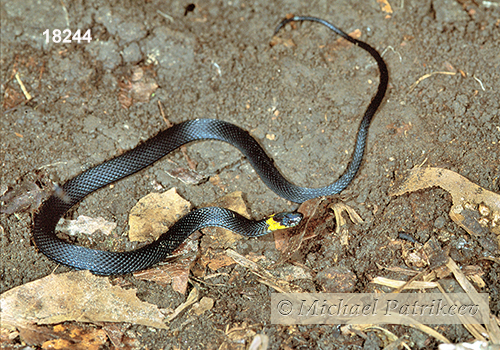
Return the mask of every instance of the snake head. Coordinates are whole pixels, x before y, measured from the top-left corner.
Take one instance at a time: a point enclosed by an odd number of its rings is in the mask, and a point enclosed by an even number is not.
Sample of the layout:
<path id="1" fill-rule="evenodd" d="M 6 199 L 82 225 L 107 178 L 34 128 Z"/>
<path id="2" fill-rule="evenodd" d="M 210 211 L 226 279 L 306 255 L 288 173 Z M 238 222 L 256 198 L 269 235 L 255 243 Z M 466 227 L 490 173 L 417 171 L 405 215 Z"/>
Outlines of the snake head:
<path id="1" fill-rule="evenodd" d="M 283 213 L 278 213 L 269 217 L 266 221 L 269 226 L 267 231 L 272 232 L 277 230 L 289 228 L 297 226 L 299 224 L 303 217 L 302 213 L 282 212 Z"/>

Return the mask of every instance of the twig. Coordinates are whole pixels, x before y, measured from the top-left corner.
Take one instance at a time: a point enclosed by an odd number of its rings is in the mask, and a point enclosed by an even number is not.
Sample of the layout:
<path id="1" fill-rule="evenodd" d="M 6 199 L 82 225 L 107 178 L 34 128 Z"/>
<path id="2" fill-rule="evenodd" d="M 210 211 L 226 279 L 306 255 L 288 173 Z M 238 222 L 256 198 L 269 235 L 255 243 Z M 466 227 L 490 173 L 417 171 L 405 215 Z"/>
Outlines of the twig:
<path id="1" fill-rule="evenodd" d="M 481 86 L 482 90 L 485 91 L 485 89 L 483 83 L 478 78 L 473 75 L 472 77 L 477 81 L 478 81 Z"/>
<path id="2" fill-rule="evenodd" d="M 391 50 L 399 56 L 400 62 L 402 62 L 402 58 L 401 54 L 397 51 L 391 46 L 387 46 L 385 50 L 381 53 L 382 58 L 388 49 L 390 49 Z"/>
<path id="3" fill-rule="evenodd" d="M 23 92 L 27 101 L 29 101 L 33 98 L 32 97 L 21 80 L 19 74 L 19 72 L 16 72 L 15 77 Z"/>
<path id="4" fill-rule="evenodd" d="M 458 73 L 454 72 L 450 72 L 438 71 L 437 72 L 433 72 L 428 74 L 426 74 L 420 77 L 416 82 L 412 84 L 409 90 L 409 93 L 413 91 L 418 84 L 422 81 L 432 76 L 438 74 L 451 75 L 455 75 Z"/>
<path id="5" fill-rule="evenodd" d="M 164 111 L 162 107 L 161 101 L 158 101 L 158 103 L 161 115 L 162 115 L 162 117 L 169 128 L 173 126 L 173 125 L 166 117 Z"/>
<path id="6" fill-rule="evenodd" d="M 172 18 L 170 15 L 166 14 L 159 10 L 156 10 L 156 12 L 171 22 L 174 22 L 173 16 Z"/>
<path id="7" fill-rule="evenodd" d="M 60 2 L 65 14 L 66 23 L 67 27 L 70 27 L 69 16 L 68 17 L 68 12 L 64 3 L 63 0 L 60 1 Z"/>

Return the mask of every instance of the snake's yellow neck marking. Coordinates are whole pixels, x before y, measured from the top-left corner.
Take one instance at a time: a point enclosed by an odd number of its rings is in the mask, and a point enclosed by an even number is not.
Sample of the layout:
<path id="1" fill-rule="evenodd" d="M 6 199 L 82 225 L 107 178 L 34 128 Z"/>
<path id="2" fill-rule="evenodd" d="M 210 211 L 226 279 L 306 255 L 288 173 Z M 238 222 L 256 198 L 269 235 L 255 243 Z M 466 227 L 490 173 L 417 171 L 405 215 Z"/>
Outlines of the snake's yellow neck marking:
<path id="1" fill-rule="evenodd" d="M 269 225 L 268 230 L 269 231 L 274 231 L 287 228 L 287 226 L 283 225 L 280 223 L 274 220 L 273 217 L 275 215 L 271 215 L 266 221 L 267 224 Z"/>

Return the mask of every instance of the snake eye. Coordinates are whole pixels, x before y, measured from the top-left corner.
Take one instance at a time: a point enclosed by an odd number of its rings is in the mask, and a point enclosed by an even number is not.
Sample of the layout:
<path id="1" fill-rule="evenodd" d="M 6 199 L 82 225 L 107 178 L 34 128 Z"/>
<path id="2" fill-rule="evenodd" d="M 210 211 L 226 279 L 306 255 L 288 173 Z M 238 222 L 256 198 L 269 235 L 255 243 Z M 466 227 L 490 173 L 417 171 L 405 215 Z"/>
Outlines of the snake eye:
<path id="1" fill-rule="evenodd" d="M 297 226 L 300 222 L 304 216 L 300 213 L 283 212 L 285 213 L 281 213 L 277 214 L 273 217 L 275 221 L 279 222 L 282 226 L 289 227 L 293 227 Z"/>

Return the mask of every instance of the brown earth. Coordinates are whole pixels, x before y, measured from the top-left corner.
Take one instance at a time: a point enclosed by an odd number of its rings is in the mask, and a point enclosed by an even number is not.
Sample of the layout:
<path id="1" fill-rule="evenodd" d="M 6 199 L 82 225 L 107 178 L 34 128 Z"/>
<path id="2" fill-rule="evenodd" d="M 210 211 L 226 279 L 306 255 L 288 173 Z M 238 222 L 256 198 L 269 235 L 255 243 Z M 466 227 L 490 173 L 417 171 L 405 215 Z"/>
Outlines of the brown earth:
<path id="1" fill-rule="evenodd" d="M 430 189 L 395 198 L 387 194 L 394 179 L 405 171 L 421 164 L 453 170 L 492 192 L 500 192 L 500 82 L 500 3 L 462 0 L 391 1 L 393 15 L 383 12 L 376 1 L 291 1 L 281 2 L 209 1 L 197 3 L 193 11 L 185 13 L 188 1 L 116 1 L 109 4 L 98 0 L 69 2 L 25 0 L 1 4 L 1 78 L 3 102 L 0 132 L 1 188 L 17 188 L 30 181 L 61 183 L 88 168 L 133 147 L 166 127 L 157 105 L 160 100 L 171 123 L 206 117 L 229 121 L 249 130 L 272 156 L 283 173 L 294 183 L 314 187 L 326 185 L 341 175 L 349 161 L 361 115 L 375 92 L 379 76 L 372 57 L 360 49 L 337 42 L 337 37 L 320 25 L 309 23 L 287 26 L 274 46 L 270 45 L 274 27 L 289 13 L 322 17 L 349 33 L 359 30 L 361 39 L 381 51 L 390 71 L 390 86 L 384 102 L 370 126 L 366 157 L 356 178 L 340 197 L 328 199 L 320 214 L 325 225 L 314 239 L 307 240 L 285 265 L 301 264 L 314 278 L 296 282 L 306 291 L 325 291 L 324 277 L 332 269 L 352 277 L 352 292 L 374 291 L 371 279 L 379 275 L 402 280 L 409 277 L 384 271 L 376 266 L 405 267 L 397 234 L 403 231 L 422 243 L 446 231 L 448 239 L 440 242 L 459 266 L 476 265 L 483 269 L 493 315 L 500 313 L 498 264 L 480 258 L 499 255 L 497 242 L 493 247 L 468 234 L 449 219 L 450 196 L 441 189 Z M 270 288 L 243 267 L 232 265 L 216 272 L 225 272 L 207 283 L 192 280 L 203 295 L 215 299 L 215 307 L 195 320 L 182 313 L 165 331 L 132 325 L 127 334 L 138 339 L 144 349 L 217 349 L 230 343 L 226 328 L 244 327 L 269 336 L 269 348 L 378 349 L 383 343 L 370 331 L 368 338 L 344 336 L 335 325 L 290 326 L 270 325 Z M 155 190 L 153 183 L 175 188 L 197 208 L 235 190 L 242 190 L 254 219 L 298 207 L 272 194 L 233 146 L 205 141 L 187 147 L 188 156 L 198 162 L 197 169 L 211 180 L 196 186 L 187 186 L 167 175 L 164 169 L 172 165 L 165 159 L 138 174 L 89 196 L 69 216 L 101 216 L 118 223 L 118 238 L 126 231 L 128 212 L 139 198 Z M 2 292 L 50 274 L 57 266 L 37 251 L 30 240 L 31 213 L 25 212 L 12 215 L 0 214 L 2 263 Z M 137 65 L 143 67 L 159 86 L 149 102 L 137 102 L 126 110 L 119 99 L 123 81 Z M 332 213 L 325 207 L 341 198 L 364 218 L 364 224 L 349 227 L 349 246 L 342 246 L 335 235 Z M 175 290 L 127 278 L 142 299 L 165 308 L 174 308 L 186 299 Z M 233 248 L 241 254 L 255 253 L 275 262 L 280 259 L 272 238 L 244 239 Z M 91 29 L 93 41 L 68 44 L 45 42 L 45 29 Z M 425 334 L 406 326 L 389 326 L 398 337 L 407 334 L 414 349 L 435 347 L 437 342 Z M 472 339 L 463 326 L 445 326 L 439 331 L 454 343 Z M 188 164 L 179 150 L 168 157 L 186 168 Z M 28 103 L 14 75 L 16 71 L 32 98 Z M 420 80 L 425 74 L 448 72 Z M 59 266 L 57 272 L 70 270 Z"/>

